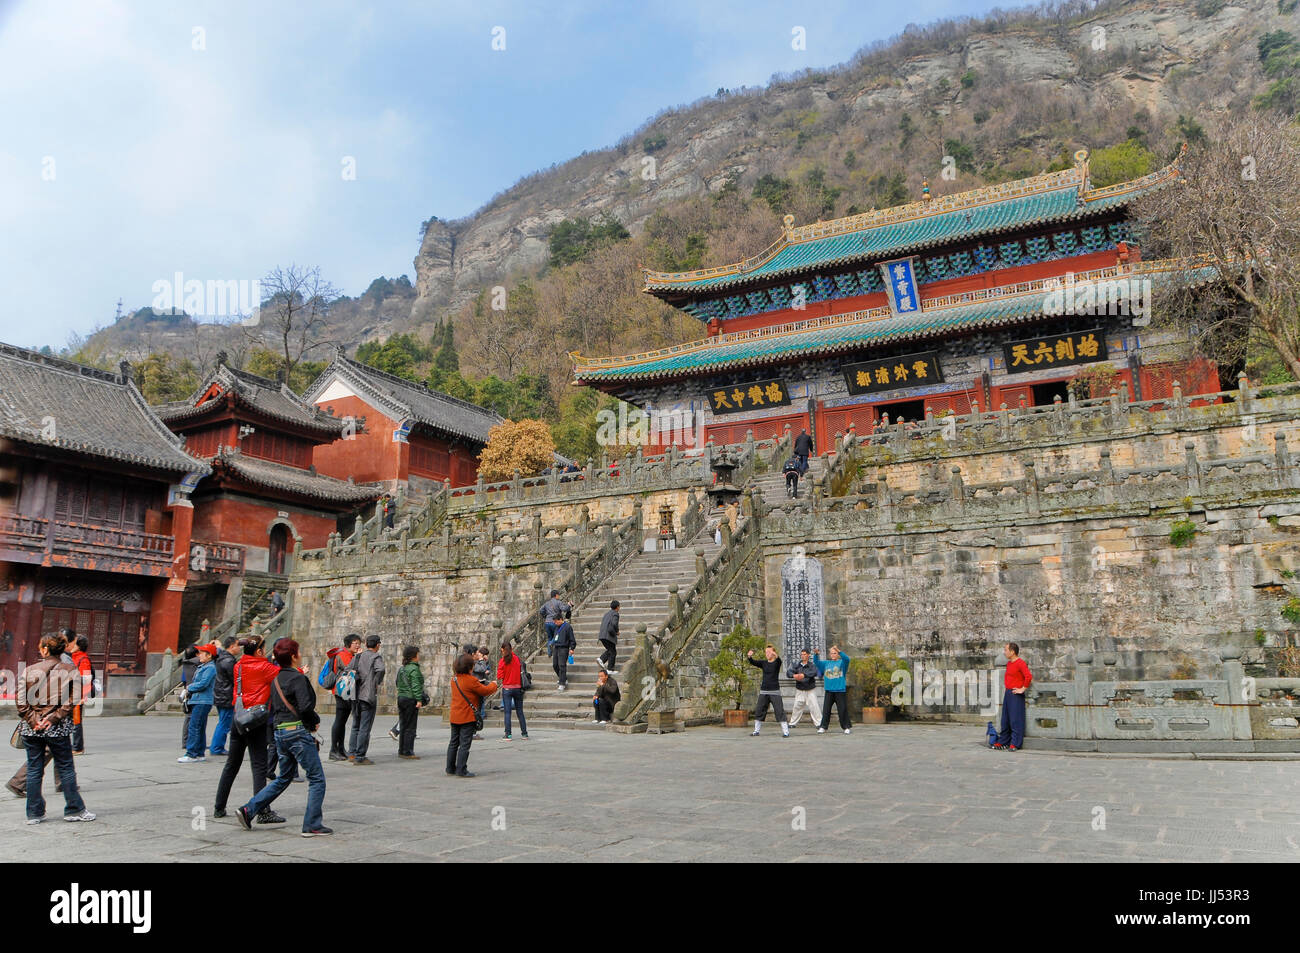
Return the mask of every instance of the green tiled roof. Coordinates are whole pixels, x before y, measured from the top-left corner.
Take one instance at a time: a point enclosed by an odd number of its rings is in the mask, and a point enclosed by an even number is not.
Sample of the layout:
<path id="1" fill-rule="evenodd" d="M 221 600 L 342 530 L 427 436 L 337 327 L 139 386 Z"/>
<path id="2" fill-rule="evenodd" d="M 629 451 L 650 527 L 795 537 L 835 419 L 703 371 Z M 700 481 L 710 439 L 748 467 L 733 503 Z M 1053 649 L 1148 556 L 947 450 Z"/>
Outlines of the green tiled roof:
<path id="1" fill-rule="evenodd" d="M 1140 195 L 1169 182 L 1178 172 L 1175 164 L 1130 183 L 1089 193 L 1083 189 L 1082 170 L 1072 170 L 1010 184 L 1019 193 L 998 199 L 1009 188 L 993 186 L 935 201 L 934 212 L 920 205 L 792 229 L 764 256 L 723 268 L 671 275 L 646 272 L 646 290 L 655 294 L 708 293 L 763 280 L 866 261 L 878 261 L 942 245 L 1008 232 L 1030 225 L 1057 223 L 1081 219 L 1124 206 Z M 883 224 L 871 224 L 886 215 L 903 215 L 902 220 Z M 818 231 L 841 232 L 822 238 L 813 237 Z"/>
<path id="2" fill-rule="evenodd" d="M 667 353 L 649 353 L 643 361 L 630 360 L 616 367 L 583 366 L 577 357 L 576 382 L 598 386 L 602 383 L 695 376 L 741 367 L 789 362 L 808 356 L 821 356 L 891 344 L 946 336 L 952 333 L 1043 320 L 1044 290 L 1031 293 L 932 310 L 912 315 L 874 319 L 714 344 L 705 341 Z M 1201 285 L 1211 280 L 1217 272 L 1213 265 L 1174 271 L 1138 273 L 1131 277 L 1152 279 L 1153 297 L 1174 285 Z"/>

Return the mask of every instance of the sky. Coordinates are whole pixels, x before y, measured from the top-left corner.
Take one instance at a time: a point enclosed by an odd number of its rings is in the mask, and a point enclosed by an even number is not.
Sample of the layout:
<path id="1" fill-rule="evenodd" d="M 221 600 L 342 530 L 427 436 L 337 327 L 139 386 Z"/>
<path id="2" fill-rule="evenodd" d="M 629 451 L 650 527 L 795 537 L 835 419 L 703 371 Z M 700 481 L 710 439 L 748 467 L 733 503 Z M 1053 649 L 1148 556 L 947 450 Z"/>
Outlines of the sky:
<path id="1" fill-rule="evenodd" d="M 774 74 L 836 65 L 869 43 L 898 34 L 908 23 L 984 13 L 998 4 L 984 0 L 800 0 L 655 0 L 648 2 L 441 0 L 372 4 L 351 0 L 220 0 L 0 0 L 0 287 L 0 342 L 57 348 L 112 322 L 119 299 L 126 313 L 150 304 L 177 281 L 252 282 L 277 265 L 315 266 L 346 294 L 357 296 L 378 276 L 411 276 L 423 220 L 462 218 L 527 174 L 616 142 L 659 111 L 728 88 L 765 85 Z M 806 49 L 794 49 L 794 28 L 802 26 Z"/>

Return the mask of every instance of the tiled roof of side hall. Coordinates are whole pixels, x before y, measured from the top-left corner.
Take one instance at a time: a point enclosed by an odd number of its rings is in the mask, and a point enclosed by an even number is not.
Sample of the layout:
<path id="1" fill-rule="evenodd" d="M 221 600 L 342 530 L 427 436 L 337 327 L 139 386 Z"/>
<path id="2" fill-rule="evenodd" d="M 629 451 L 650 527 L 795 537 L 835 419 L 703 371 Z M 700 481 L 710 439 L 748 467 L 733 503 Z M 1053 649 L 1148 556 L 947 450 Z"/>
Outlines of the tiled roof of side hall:
<path id="1" fill-rule="evenodd" d="M 786 363 L 806 357 L 856 351 L 877 346 L 944 337 L 952 333 L 1029 323 L 1052 316 L 1045 313 L 1045 303 L 1054 286 L 1050 278 L 1011 286 L 965 293 L 923 302 L 922 312 L 895 317 L 887 306 L 848 314 L 820 317 L 787 324 L 725 334 L 682 345 L 623 357 L 590 359 L 573 352 L 575 383 L 595 385 L 698 376 L 743 367 Z M 1153 295 L 1177 285 L 1204 285 L 1216 276 L 1218 267 L 1206 258 L 1146 262 L 1076 274 L 1076 282 L 1094 281 L 1099 283 L 1150 278 Z"/>
<path id="2" fill-rule="evenodd" d="M 318 377 L 304 394 L 304 400 L 314 404 L 336 377 L 368 403 L 395 421 L 409 420 L 432 430 L 480 444 L 486 444 L 489 430 L 503 420 L 498 414 L 477 405 L 428 388 L 416 382 L 392 375 L 348 358 L 340 354 Z"/>
<path id="3" fill-rule="evenodd" d="M 332 503 L 360 503 L 377 498 L 382 491 L 377 487 L 361 485 L 273 461 L 247 455 L 234 448 L 222 447 L 214 461 L 217 472 L 224 470 L 252 484 Z"/>
<path id="4" fill-rule="evenodd" d="M 0 436 L 35 446 L 44 446 L 170 473 L 210 473 L 209 465 L 183 451 L 181 438 L 171 433 L 148 405 L 134 383 L 124 376 L 0 343 Z"/>
<path id="5" fill-rule="evenodd" d="M 754 282 L 855 263 L 884 260 L 946 244 L 1012 231 L 1030 225 L 1073 221 L 1127 205 L 1135 199 L 1174 180 L 1178 174 L 1178 161 L 1139 179 L 1089 190 L 1086 163 L 1064 170 L 915 203 L 797 227 L 788 215 L 783 235 L 765 251 L 744 261 L 713 268 L 675 273 L 644 270 L 644 290 L 659 296 L 712 293 Z"/>
<path id="6" fill-rule="evenodd" d="M 155 411 L 165 422 L 175 425 L 210 412 L 223 404 L 224 396 L 216 396 L 200 403 L 201 399 L 216 384 L 224 394 L 229 392 L 243 405 L 269 418 L 318 433 L 332 439 L 339 437 L 345 425 L 343 421 L 325 413 L 290 390 L 286 384 L 233 368 L 220 361 L 188 399 L 156 405 Z"/>

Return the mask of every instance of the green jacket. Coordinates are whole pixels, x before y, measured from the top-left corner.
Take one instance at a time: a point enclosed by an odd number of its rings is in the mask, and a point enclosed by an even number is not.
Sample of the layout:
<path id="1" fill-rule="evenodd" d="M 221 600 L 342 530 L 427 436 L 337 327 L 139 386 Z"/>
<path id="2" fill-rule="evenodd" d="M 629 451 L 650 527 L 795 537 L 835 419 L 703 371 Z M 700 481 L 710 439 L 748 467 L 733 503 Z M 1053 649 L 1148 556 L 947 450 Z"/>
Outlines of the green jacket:
<path id="1" fill-rule="evenodd" d="M 396 676 L 397 698 L 410 698 L 418 701 L 422 699 L 424 691 L 424 678 L 418 662 L 410 662 L 401 666 Z"/>

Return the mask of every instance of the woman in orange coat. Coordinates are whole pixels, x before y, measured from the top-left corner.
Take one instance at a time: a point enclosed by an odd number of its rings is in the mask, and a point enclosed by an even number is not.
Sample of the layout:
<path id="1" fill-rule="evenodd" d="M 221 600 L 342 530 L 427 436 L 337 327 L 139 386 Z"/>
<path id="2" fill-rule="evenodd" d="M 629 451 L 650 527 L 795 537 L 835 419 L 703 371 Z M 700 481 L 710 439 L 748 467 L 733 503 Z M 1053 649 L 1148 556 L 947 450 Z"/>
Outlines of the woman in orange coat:
<path id="1" fill-rule="evenodd" d="M 475 777 L 467 768 L 467 760 L 475 731 L 479 699 L 495 693 L 498 687 L 497 683 L 482 684 L 472 673 L 474 661 L 473 656 L 463 652 L 455 661 L 450 692 L 450 711 L 451 735 L 447 753 L 446 774 L 466 778 Z"/>

